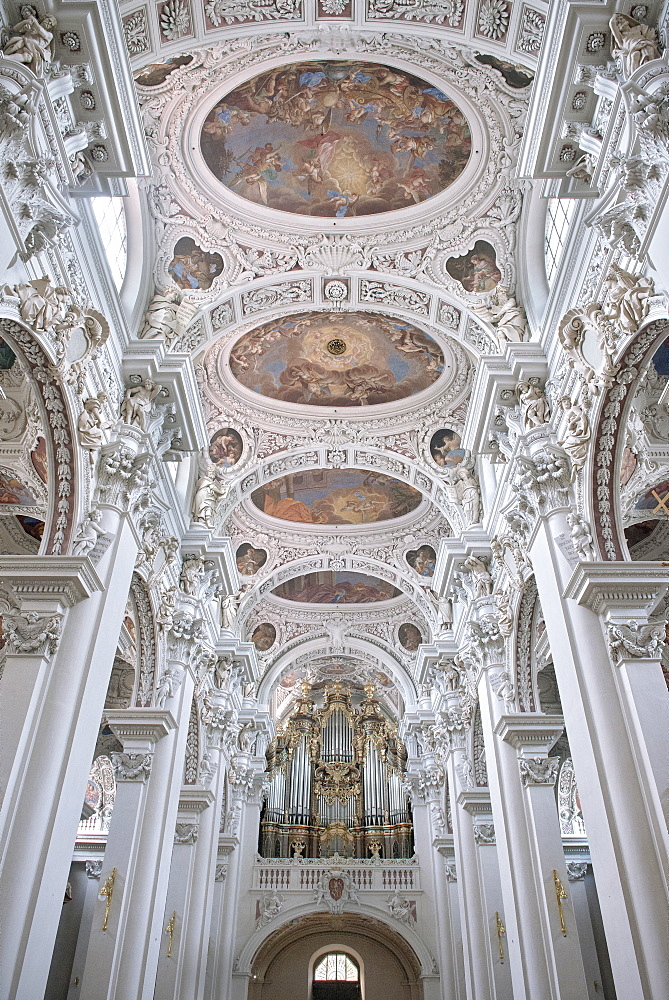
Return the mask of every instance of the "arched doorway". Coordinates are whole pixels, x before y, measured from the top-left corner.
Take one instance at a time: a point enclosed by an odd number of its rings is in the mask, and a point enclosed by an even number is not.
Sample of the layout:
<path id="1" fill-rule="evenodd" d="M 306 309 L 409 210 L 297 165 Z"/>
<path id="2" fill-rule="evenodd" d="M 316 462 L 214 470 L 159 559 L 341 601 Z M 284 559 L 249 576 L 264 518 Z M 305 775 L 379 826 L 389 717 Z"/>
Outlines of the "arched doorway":
<path id="1" fill-rule="evenodd" d="M 347 911 L 343 914 L 313 913 L 302 916 L 281 927 L 264 941 L 252 961 L 248 1000 L 284 1000 L 289 996 L 295 1000 L 358 1000 L 424 1000 L 420 960 L 403 935 L 382 921 L 366 915 Z M 328 955 L 346 955 L 359 971 L 358 981 L 342 979 L 315 979 L 321 958 Z M 343 990 L 349 985 L 355 986 L 355 992 Z M 314 984 L 320 987 L 314 993 Z M 324 993 L 321 987 L 330 987 Z"/>
<path id="2" fill-rule="evenodd" d="M 335 946 L 323 952 L 321 948 L 312 959 L 313 969 L 311 980 L 311 1000 L 362 1000 L 362 963 L 352 954 L 341 946 Z"/>

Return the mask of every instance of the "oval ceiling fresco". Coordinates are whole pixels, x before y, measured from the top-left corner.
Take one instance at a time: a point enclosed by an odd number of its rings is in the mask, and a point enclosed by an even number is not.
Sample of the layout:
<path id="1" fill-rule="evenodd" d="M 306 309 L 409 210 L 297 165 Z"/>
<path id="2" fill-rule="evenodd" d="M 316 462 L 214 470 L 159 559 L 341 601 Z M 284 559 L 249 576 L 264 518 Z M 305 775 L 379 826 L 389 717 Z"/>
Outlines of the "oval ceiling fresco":
<path id="1" fill-rule="evenodd" d="M 464 170 L 471 153 L 471 132 L 463 112 L 446 93 L 411 74 L 382 65 L 348 61 L 314 61 L 287 65 L 261 74 L 236 88 L 211 109 L 201 130 L 201 150 L 207 166 L 224 186 L 250 201 L 289 213 L 342 218 L 397 210 L 420 203 L 450 186 Z"/>
<path id="2" fill-rule="evenodd" d="M 329 604 L 355 604 L 380 602 L 401 596 L 401 591 L 391 584 L 378 578 L 355 572 L 345 571 L 321 571 L 293 578 L 281 584 L 272 591 L 273 594 L 286 600 L 304 603 Z"/>
<path id="3" fill-rule="evenodd" d="M 408 397 L 432 385 L 446 369 L 443 351 L 433 339 L 410 323 L 374 314 L 304 313 L 289 316 L 267 323 L 243 336 L 234 346 L 230 355 L 230 368 L 233 374 L 246 388 L 273 399 L 319 406 L 357 406 L 381 404 Z"/>
<path id="4" fill-rule="evenodd" d="M 251 500 L 258 509 L 281 520 L 307 524 L 350 525 L 366 524 L 393 519 L 414 511 L 422 501 L 422 494 L 414 488 L 383 474 L 353 470 L 326 469 L 307 471 L 286 476 L 264 485 L 251 494 Z"/>

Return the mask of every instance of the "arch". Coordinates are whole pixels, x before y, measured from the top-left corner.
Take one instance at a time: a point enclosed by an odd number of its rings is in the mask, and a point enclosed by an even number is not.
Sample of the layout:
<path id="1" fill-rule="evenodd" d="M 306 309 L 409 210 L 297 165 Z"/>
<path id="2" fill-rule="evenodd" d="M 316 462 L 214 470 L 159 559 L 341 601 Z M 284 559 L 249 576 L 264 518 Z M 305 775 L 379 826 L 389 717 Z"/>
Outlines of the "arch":
<path id="1" fill-rule="evenodd" d="M 257 930 L 249 939 L 240 953 L 237 963 L 237 974 L 249 981 L 248 1000 L 262 1000 L 264 983 L 269 969 L 280 954 L 296 942 L 323 934 L 331 935 L 331 943 L 325 944 L 325 950 L 331 950 L 334 944 L 350 935 L 359 937 L 360 942 L 370 941 L 393 954 L 406 977 L 405 995 L 413 1000 L 423 1000 L 423 980 L 438 975 L 434 959 L 418 934 L 411 928 L 398 924 L 381 911 L 367 904 L 360 904 L 354 911 L 346 909 L 344 919 L 340 915 L 314 910 L 313 904 L 304 904 L 287 911 L 278 927 L 271 924 Z M 348 945 L 358 952 L 360 946 Z M 311 955 L 318 949 L 312 946 Z"/>
<path id="2" fill-rule="evenodd" d="M 325 955 L 333 953 L 343 953 L 352 958 L 358 970 L 361 998 L 365 1000 L 365 965 L 364 960 L 358 951 L 349 945 L 340 943 L 336 941 L 331 944 L 322 946 L 316 950 L 309 960 L 307 980 L 307 988 L 311 989 L 314 979 L 314 974 L 318 963 Z"/>
<path id="3" fill-rule="evenodd" d="M 48 468 L 52 474 L 49 486 L 49 498 L 42 554 L 68 554 L 81 502 L 82 483 L 87 489 L 88 479 L 77 443 L 71 398 L 55 369 L 57 358 L 49 355 L 37 338 L 27 327 L 10 317 L 0 317 L 0 334 L 24 361 L 32 373 L 34 386 L 40 407 L 47 448 Z"/>
<path id="4" fill-rule="evenodd" d="M 345 640 L 347 650 L 358 650 L 364 655 L 371 655 L 382 663 L 400 692 L 406 706 L 417 703 L 417 691 L 413 679 L 391 654 L 359 637 L 346 635 Z M 298 657 L 318 651 L 320 656 L 319 646 L 324 642 L 322 635 L 283 652 L 266 670 L 259 684 L 257 697 L 260 704 L 266 704 L 274 687 L 281 675 Z M 333 651 L 332 656 L 338 655 Z"/>
<path id="5" fill-rule="evenodd" d="M 252 589 L 246 596 L 240 621 L 245 621 L 257 603 L 264 597 L 269 596 L 278 585 L 292 579 L 309 573 L 326 571 L 331 568 L 331 563 L 341 570 L 340 558 L 333 554 L 324 553 L 320 555 L 307 557 L 278 566 Z M 367 575 L 376 576 L 394 585 L 416 604 L 429 622 L 436 623 L 435 609 L 418 583 L 409 578 L 409 573 L 402 573 L 377 559 L 351 554 L 346 559 L 346 569 Z M 302 609 L 322 610 L 322 606 L 304 604 Z M 355 609 L 357 605 L 340 605 L 349 609 Z M 386 601 L 377 603 L 385 606 Z"/>
<path id="6" fill-rule="evenodd" d="M 656 350 L 669 335 L 669 318 L 651 322 L 640 329 L 625 349 L 615 381 L 603 391 L 594 431 L 595 447 L 589 470 L 589 480 L 584 485 L 584 491 L 590 502 L 597 546 L 601 558 L 607 561 L 621 560 L 629 561 L 630 557 L 624 533 L 619 500 L 619 476 L 625 440 L 624 430 L 637 388 Z"/>

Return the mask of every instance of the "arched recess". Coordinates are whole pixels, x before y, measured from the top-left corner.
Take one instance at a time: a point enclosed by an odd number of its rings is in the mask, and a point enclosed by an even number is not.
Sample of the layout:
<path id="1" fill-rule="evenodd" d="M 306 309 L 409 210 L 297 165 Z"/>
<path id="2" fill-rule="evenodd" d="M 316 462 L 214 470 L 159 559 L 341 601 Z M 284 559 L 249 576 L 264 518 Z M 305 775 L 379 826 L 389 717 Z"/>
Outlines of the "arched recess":
<path id="1" fill-rule="evenodd" d="M 368 445 L 364 442 L 369 439 L 369 429 L 361 428 L 360 433 L 361 443 L 344 444 L 335 448 L 305 443 L 301 445 L 296 441 L 288 456 L 278 458 L 271 456 L 258 460 L 257 464 L 238 481 L 231 484 L 225 500 L 220 509 L 219 515 L 224 521 L 237 506 L 261 486 L 291 473 L 330 468 L 343 468 L 383 474 L 401 481 L 417 490 L 439 510 L 449 524 L 453 533 L 458 534 L 466 527 L 459 509 L 450 498 L 446 480 L 417 458 L 413 459 L 377 445 Z"/>
<path id="2" fill-rule="evenodd" d="M 365 1000 L 382 1000 L 390 996 L 399 1000 L 423 1000 L 423 980 L 428 976 L 436 976 L 434 960 L 416 932 L 402 925 L 402 931 L 370 906 L 362 904 L 356 910 L 340 914 L 315 912 L 310 904 L 289 910 L 280 928 L 265 927 L 255 932 L 240 953 L 237 973 L 248 980 L 248 1000 L 276 1000 L 288 994 L 296 1000 L 308 1000 L 307 979 L 311 958 L 319 948 L 340 943 L 362 956 L 366 972 Z M 290 965 L 294 955 L 299 966 L 289 969 L 293 977 L 291 992 L 272 992 L 273 987 L 282 988 L 277 980 L 282 956 Z M 384 961 L 386 970 L 392 970 L 390 981 L 384 973 Z"/>
<path id="3" fill-rule="evenodd" d="M 594 431 L 595 447 L 592 461 L 589 466 L 589 481 L 584 486 L 584 493 L 589 497 L 596 539 L 600 558 L 608 561 L 619 560 L 629 561 L 630 557 L 624 534 L 620 504 L 619 474 L 622 463 L 625 440 L 624 431 L 639 382 L 644 376 L 654 354 L 669 335 L 669 318 L 655 321 L 640 329 L 625 350 L 614 383 L 603 392 Z"/>
<path id="4" fill-rule="evenodd" d="M 399 690 L 406 706 L 411 706 L 417 703 L 417 693 L 413 679 L 390 653 L 358 637 L 346 636 L 344 640 L 347 650 L 347 655 L 351 655 L 357 649 L 363 657 L 370 656 L 381 664 Z M 260 704 L 266 704 L 269 700 L 272 691 L 281 676 L 298 658 L 308 654 L 322 655 L 323 638 L 316 638 L 280 655 L 268 668 L 260 681 L 257 698 Z M 332 656 L 336 658 L 337 654 L 333 649 Z"/>
<path id="5" fill-rule="evenodd" d="M 418 606 L 428 622 L 436 623 L 436 609 L 426 596 L 423 588 L 409 578 L 409 573 L 401 573 L 382 561 L 364 556 L 349 555 L 346 559 L 346 569 L 370 576 L 375 576 L 393 585 Z M 280 584 L 294 578 L 314 572 L 326 571 L 331 568 L 331 562 L 336 562 L 336 568 L 341 569 L 340 556 L 324 553 L 291 562 L 278 567 L 246 595 L 240 620 L 244 622 L 260 599 L 268 595 Z M 322 611 L 324 606 L 303 605 L 317 611 Z M 340 605 L 351 610 L 355 610 L 357 605 Z"/>
<path id="6" fill-rule="evenodd" d="M 55 369 L 56 358 L 50 356 L 30 330 L 16 320 L 0 316 L 0 336 L 23 361 L 31 372 L 45 435 L 49 481 L 48 507 L 41 554 L 68 554 L 81 502 L 81 493 L 86 487 L 88 476 L 80 455 L 75 430 L 76 423 L 70 396 Z"/>

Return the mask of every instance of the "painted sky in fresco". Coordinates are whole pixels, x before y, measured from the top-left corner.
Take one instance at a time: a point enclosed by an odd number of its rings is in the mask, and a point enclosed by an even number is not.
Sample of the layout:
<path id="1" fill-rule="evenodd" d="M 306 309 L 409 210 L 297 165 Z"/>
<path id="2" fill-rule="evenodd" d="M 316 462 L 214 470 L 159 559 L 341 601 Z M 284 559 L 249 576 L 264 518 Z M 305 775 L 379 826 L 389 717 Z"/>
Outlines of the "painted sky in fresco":
<path id="1" fill-rule="evenodd" d="M 252 391 L 279 400 L 321 406 L 356 406 L 380 404 L 410 396 L 432 385 L 444 370 L 444 358 L 441 348 L 433 339 L 410 323 L 373 314 L 300 313 L 269 322 L 246 334 L 235 344 L 230 356 L 230 370 L 240 382 Z"/>
<path id="2" fill-rule="evenodd" d="M 373 603 L 390 599 L 401 595 L 401 591 L 391 584 L 376 577 L 349 571 L 323 571 L 309 574 L 291 579 L 280 585 L 272 591 L 278 597 L 302 603 L 333 604 L 348 604 Z"/>
<path id="3" fill-rule="evenodd" d="M 397 518 L 416 509 L 422 499 L 422 494 L 410 486 L 382 474 L 352 470 L 312 470 L 283 477 L 261 487 L 252 493 L 251 498 L 256 507 L 265 513 L 286 521 L 313 524 L 367 524 Z"/>
<path id="4" fill-rule="evenodd" d="M 261 74 L 236 88 L 210 110 L 201 133 L 201 152 L 211 172 L 227 187 L 248 200 L 290 213 L 343 218 L 375 214 L 418 204 L 450 186 L 464 170 L 471 153 L 471 135 L 465 116 L 446 93 L 408 73 L 381 65 L 347 61 L 319 61 L 290 64 Z"/>

